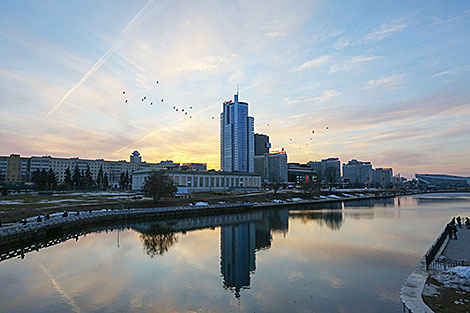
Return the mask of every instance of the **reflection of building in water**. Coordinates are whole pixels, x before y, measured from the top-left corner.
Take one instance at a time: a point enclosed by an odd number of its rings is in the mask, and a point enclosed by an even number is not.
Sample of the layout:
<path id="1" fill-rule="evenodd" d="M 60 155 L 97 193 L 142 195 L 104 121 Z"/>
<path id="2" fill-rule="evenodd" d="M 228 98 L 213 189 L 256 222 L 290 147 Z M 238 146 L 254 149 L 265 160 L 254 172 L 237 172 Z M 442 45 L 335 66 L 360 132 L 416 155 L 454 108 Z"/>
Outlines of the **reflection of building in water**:
<path id="1" fill-rule="evenodd" d="M 343 210 L 336 210 L 332 210 L 312 211 L 293 211 L 289 214 L 294 218 L 299 218 L 305 222 L 312 220 L 316 221 L 317 223 L 321 225 L 325 224 L 328 227 L 333 230 L 338 230 L 342 225 L 344 219 Z"/>
<path id="2" fill-rule="evenodd" d="M 255 227 L 255 223 L 249 223 L 230 226 L 225 226 L 221 227 L 221 271 L 224 278 L 224 286 L 235 291 L 236 298 L 240 296 L 239 291 L 250 286 L 250 272 L 255 270 L 255 241 L 256 243 Z"/>
<path id="3" fill-rule="evenodd" d="M 250 284 L 250 275 L 255 269 L 255 251 L 271 247 L 272 236 L 271 231 L 278 231 L 287 232 L 289 215 L 288 210 L 277 210 L 275 211 L 268 211 L 262 212 L 262 218 L 254 222 L 225 226 L 221 226 L 221 273 L 224 279 L 224 286 L 234 292 L 236 297 L 240 297 L 240 290 L 249 288 Z"/>
<path id="4" fill-rule="evenodd" d="M 344 208 L 349 207 L 347 208 L 356 207 L 362 207 L 360 208 L 366 207 L 385 206 L 383 207 L 390 206 L 388 205 L 393 206 L 394 204 L 394 197 L 386 197 L 388 198 L 367 199 L 354 200 L 350 201 L 345 201 L 344 204 Z"/>

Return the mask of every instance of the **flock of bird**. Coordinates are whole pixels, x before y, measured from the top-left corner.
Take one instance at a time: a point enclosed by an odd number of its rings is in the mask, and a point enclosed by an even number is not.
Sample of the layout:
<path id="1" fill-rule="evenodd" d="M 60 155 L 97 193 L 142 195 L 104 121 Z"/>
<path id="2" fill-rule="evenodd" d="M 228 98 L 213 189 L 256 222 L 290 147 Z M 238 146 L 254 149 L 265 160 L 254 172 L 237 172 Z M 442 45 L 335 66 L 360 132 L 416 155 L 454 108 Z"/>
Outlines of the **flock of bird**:
<path id="1" fill-rule="evenodd" d="M 189 107 L 189 110 L 187 109 L 181 108 L 181 110 L 180 110 L 175 106 L 173 106 L 173 110 L 176 112 L 180 111 L 181 112 L 185 114 L 183 115 L 188 115 L 190 109 L 191 110 L 192 110 L 192 106 Z M 141 100 L 141 102 L 143 102 L 147 100 L 147 96 L 146 98 L 145 94 Z M 161 97 L 160 102 L 164 102 L 164 98 L 162 98 Z M 126 93 L 125 89 L 122 93 L 124 96 Z M 128 103 L 128 99 L 125 99 L 124 103 Z M 158 79 L 156 82 L 157 86 L 159 83 Z M 150 102 L 150 105 L 153 105 L 153 102 Z M 189 118 L 192 118 L 192 115 L 189 115 Z"/>
<path id="2" fill-rule="evenodd" d="M 185 112 L 185 108 L 179 108 L 175 106 L 173 106 L 173 110 L 176 112 L 180 112 L 185 114 L 183 115 L 188 115 L 193 108 L 191 105 Z M 141 100 L 141 102 L 143 102 L 148 99 L 146 98 L 145 94 Z M 122 93 L 124 96 L 126 93 L 125 89 Z M 160 101 L 163 102 L 164 102 L 164 98 L 161 98 Z M 313 134 L 316 132 L 313 129 L 311 133 Z M 125 103 L 128 103 L 128 99 L 125 99 Z M 268 123 L 265 125 L 268 127 L 271 125 Z M 310 141 L 312 141 L 314 137 L 310 137 Z M 291 142 L 294 140 L 291 138 L 288 140 Z M 159 83 L 158 79 L 156 82 L 157 86 Z M 192 114 L 187 117 L 192 118 Z M 216 119 L 214 118 L 216 117 L 212 116 L 212 120 Z M 153 102 L 150 102 L 150 105 L 153 105 Z M 330 129 L 329 128 L 327 125 L 326 130 Z M 306 146 L 308 146 L 308 143 L 306 143 Z M 302 148 L 299 148 L 299 150 L 302 150 Z"/>

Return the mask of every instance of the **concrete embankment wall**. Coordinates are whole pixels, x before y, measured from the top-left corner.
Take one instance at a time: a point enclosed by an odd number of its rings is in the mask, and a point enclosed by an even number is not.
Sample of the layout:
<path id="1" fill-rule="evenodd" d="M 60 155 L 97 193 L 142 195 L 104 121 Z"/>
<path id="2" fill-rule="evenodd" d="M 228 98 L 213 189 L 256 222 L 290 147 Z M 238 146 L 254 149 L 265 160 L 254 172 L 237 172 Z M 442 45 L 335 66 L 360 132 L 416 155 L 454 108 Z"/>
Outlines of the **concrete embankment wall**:
<path id="1" fill-rule="evenodd" d="M 242 212 L 247 212 L 251 210 L 272 209 L 289 206 L 290 207 L 303 206 L 311 204 L 317 204 L 344 201 L 350 201 L 367 200 L 392 197 L 397 195 L 387 195 L 360 197 L 350 197 L 315 200 L 305 200 L 294 202 L 271 203 L 273 202 L 249 203 L 221 204 L 201 206 L 191 206 L 137 209 L 124 209 L 104 210 L 88 212 L 80 212 L 79 216 L 74 213 L 69 213 L 68 217 L 56 217 L 40 222 L 29 222 L 28 224 L 9 227 L 0 228 L 0 247 L 15 245 L 25 242 L 32 242 L 39 239 L 53 236 L 57 234 L 61 234 L 80 229 L 97 225 L 106 222 L 133 221 L 137 219 L 145 219 L 152 218 L 159 219 L 180 218 L 196 216 L 237 213 Z"/>
<path id="2" fill-rule="evenodd" d="M 426 282 L 429 276 L 426 266 L 426 256 L 443 234 L 444 229 L 429 248 L 425 254 L 420 260 L 414 269 L 404 282 L 400 291 L 400 298 L 402 303 L 403 311 L 407 313 L 433 313 L 434 311 L 425 304 L 423 300 L 422 295 Z M 441 254 L 447 244 L 448 240 L 447 237 L 436 255 L 436 259 Z"/>

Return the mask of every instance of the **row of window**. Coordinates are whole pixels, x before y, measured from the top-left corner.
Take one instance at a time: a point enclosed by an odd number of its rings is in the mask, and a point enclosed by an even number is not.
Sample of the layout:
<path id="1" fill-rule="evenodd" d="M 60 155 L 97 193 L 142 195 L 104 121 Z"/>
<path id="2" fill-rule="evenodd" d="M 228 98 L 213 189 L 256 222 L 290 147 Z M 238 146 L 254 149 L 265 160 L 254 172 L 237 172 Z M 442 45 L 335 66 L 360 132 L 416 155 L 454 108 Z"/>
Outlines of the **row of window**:
<path id="1" fill-rule="evenodd" d="M 260 178 L 256 177 L 219 177 L 189 176 L 185 176 L 173 175 L 173 180 L 176 185 L 180 186 L 195 187 L 195 188 L 200 187 L 251 187 L 259 185 Z"/>

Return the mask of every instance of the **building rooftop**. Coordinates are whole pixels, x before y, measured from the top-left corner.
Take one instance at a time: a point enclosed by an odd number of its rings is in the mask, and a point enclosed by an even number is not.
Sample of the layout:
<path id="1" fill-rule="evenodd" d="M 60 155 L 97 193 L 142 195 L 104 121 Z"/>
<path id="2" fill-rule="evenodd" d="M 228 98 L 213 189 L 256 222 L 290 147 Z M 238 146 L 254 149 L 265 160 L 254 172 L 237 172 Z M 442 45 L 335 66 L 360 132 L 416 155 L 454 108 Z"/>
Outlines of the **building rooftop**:
<path id="1" fill-rule="evenodd" d="M 142 170 L 137 170 L 133 172 L 134 176 L 136 174 L 143 174 L 150 173 L 158 171 L 162 171 L 166 173 L 175 174 L 189 174 L 200 175 L 205 174 L 212 175 L 243 176 L 261 176 L 253 173 L 237 172 L 212 171 L 197 171 L 175 170 L 167 170 L 163 169 L 159 170 L 151 169 L 140 169 Z"/>

